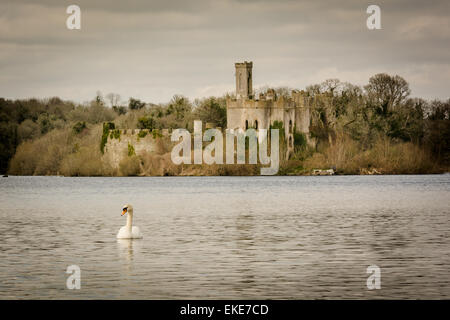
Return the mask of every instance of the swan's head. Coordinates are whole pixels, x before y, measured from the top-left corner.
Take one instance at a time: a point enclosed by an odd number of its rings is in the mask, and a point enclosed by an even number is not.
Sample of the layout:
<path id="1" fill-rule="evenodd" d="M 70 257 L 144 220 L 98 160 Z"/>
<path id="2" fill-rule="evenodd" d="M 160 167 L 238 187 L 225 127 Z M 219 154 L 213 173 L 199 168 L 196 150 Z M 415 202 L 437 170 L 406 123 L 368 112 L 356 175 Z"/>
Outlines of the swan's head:
<path id="1" fill-rule="evenodd" d="M 123 216 L 124 215 L 128 212 L 132 213 L 133 211 L 133 207 L 129 204 L 127 204 L 123 206 L 122 213 L 121 215 Z"/>

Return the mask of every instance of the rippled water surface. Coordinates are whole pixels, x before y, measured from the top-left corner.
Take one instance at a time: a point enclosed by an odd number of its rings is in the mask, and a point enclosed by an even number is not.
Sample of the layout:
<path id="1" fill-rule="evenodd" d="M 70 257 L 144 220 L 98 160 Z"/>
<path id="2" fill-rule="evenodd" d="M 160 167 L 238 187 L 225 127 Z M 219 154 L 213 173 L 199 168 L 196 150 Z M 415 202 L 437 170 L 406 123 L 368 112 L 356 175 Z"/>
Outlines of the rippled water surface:
<path id="1" fill-rule="evenodd" d="M 264 298 L 278 299 L 303 298 L 450 298 L 450 175 L 426 175 L 422 176 L 342 176 L 320 177 L 194 177 L 124 178 L 0 177 L 0 298 L 64 299 L 95 298 L 111 299 Z M 127 221 L 120 214 L 124 203 L 131 203 L 134 207 L 134 222 L 145 236 L 140 240 L 116 240 L 116 233 Z M 66 290 L 66 267 L 77 264 L 81 269 L 81 290 Z M 366 267 L 377 264 L 381 269 L 381 289 L 368 291 Z"/>

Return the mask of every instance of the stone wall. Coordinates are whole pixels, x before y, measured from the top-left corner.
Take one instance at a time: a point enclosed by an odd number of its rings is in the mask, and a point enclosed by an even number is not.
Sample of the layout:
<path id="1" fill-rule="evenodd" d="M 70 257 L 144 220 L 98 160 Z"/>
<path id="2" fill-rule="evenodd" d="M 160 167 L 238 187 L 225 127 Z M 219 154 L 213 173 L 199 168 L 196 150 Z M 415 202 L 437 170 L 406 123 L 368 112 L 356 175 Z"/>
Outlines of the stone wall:
<path id="1" fill-rule="evenodd" d="M 311 141 L 309 137 L 310 115 L 310 102 L 303 92 L 292 91 L 292 98 L 286 98 L 282 97 L 278 98 L 274 95 L 260 96 L 260 99 L 229 99 L 227 102 L 227 127 L 230 129 L 262 128 L 267 129 L 277 121 L 283 123 L 288 150 L 293 150 L 294 130 L 305 135 L 309 144 Z"/>
<path id="2" fill-rule="evenodd" d="M 118 168 L 120 162 L 123 158 L 128 156 L 128 145 L 133 146 L 136 155 L 140 155 L 145 152 L 149 152 L 149 153 L 157 151 L 157 137 L 154 138 L 153 133 L 146 130 L 149 133 L 144 137 L 139 137 L 140 129 L 128 129 L 126 130 L 120 130 L 120 137 L 116 138 L 108 136 L 108 140 L 105 146 L 103 159 L 115 168 Z M 168 132 L 163 131 L 164 135 L 168 134 Z"/>
<path id="3" fill-rule="evenodd" d="M 258 121 L 258 127 L 268 129 L 274 121 L 282 121 L 287 126 L 291 120 L 298 132 L 309 133 L 309 124 L 310 120 L 309 109 L 309 104 L 307 98 L 301 93 L 292 92 L 293 98 L 276 98 L 259 100 L 255 99 L 229 99 L 227 102 L 227 127 L 231 129 L 241 128 L 244 129 L 248 120 L 249 127 L 255 127 L 255 121 Z"/>

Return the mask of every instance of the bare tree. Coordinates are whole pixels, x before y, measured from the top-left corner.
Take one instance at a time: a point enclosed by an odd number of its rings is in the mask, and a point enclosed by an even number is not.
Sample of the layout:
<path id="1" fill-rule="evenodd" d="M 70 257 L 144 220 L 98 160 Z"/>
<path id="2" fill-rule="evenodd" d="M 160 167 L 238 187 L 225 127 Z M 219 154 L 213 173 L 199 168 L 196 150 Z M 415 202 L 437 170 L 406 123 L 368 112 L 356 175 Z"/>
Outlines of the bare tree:
<path id="1" fill-rule="evenodd" d="M 120 96 L 119 94 L 111 93 L 110 93 L 106 95 L 106 99 L 110 102 L 110 105 L 111 107 L 115 107 L 119 106 L 121 97 Z"/>

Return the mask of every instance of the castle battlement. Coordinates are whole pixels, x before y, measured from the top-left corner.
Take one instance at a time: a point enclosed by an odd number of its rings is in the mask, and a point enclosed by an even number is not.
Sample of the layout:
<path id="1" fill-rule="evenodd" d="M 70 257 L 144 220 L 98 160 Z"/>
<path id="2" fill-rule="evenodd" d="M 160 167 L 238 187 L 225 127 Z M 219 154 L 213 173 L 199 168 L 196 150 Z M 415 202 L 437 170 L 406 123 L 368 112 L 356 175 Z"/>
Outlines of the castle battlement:
<path id="1" fill-rule="evenodd" d="M 237 62 L 239 63 L 235 63 L 235 66 L 238 67 L 248 67 L 252 68 L 253 64 L 254 63 L 250 62 L 245 61 L 241 63 Z"/>
<path id="2" fill-rule="evenodd" d="M 227 101 L 227 109 L 238 108 L 248 108 L 252 109 L 265 108 L 294 108 L 298 106 L 293 99 L 280 98 L 276 100 L 267 100 L 263 99 L 261 100 L 255 99 L 251 99 L 241 100 L 235 99 Z"/>
<path id="3" fill-rule="evenodd" d="M 163 130 L 156 129 L 150 130 L 152 129 L 110 129 L 109 132 L 109 137 L 111 137 L 112 138 L 115 134 L 128 136 L 132 136 L 136 135 L 137 136 L 142 135 L 140 136 L 144 137 L 148 134 L 152 135 L 154 134 L 160 136 L 169 136 L 171 130 L 167 129 L 161 129 Z"/>

